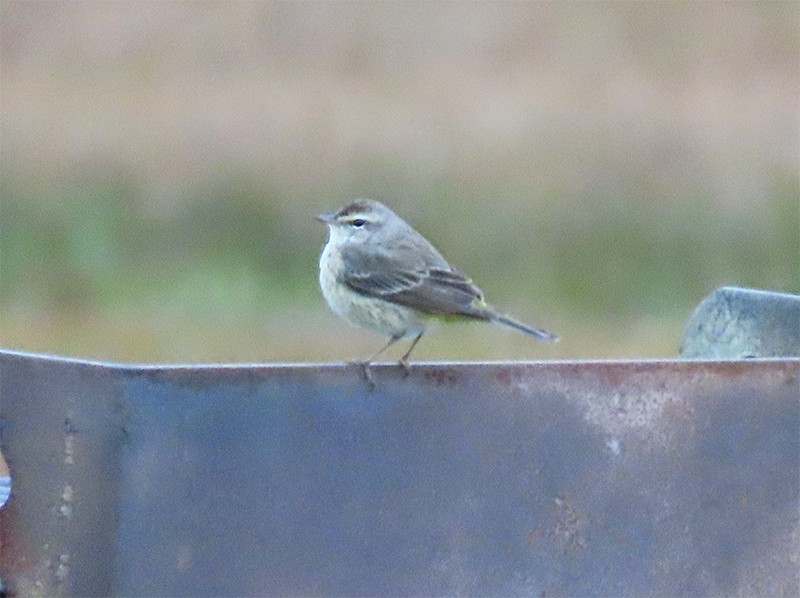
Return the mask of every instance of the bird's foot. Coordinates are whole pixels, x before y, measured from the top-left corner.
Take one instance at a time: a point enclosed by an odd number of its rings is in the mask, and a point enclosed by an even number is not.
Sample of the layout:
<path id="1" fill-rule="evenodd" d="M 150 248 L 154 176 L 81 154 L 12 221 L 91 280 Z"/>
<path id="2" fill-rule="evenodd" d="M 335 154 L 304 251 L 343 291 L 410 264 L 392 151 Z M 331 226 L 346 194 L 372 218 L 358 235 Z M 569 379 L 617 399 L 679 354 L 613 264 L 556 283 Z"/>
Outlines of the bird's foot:
<path id="1" fill-rule="evenodd" d="M 365 381 L 370 391 L 374 390 L 375 384 L 371 369 L 371 362 L 367 360 L 363 361 L 354 361 L 348 362 L 360 368 L 361 374 Z"/>
<path id="2" fill-rule="evenodd" d="M 408 377 L 410 373 L 411 367 L 406 357 L 405 356 L 398 361 L 398 366 L 402 368 L 403 372 L 403 377 L 406 378 Z"/>

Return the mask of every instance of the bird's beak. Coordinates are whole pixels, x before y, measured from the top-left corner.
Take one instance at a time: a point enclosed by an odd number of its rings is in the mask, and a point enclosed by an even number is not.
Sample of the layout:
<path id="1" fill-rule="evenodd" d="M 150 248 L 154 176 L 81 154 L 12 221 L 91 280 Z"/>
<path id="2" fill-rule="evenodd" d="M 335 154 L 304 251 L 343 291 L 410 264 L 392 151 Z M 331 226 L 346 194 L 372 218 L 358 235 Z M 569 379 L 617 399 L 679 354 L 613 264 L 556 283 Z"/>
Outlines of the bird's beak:
<path id="1" fill-rule="evenodd" d="M 335 213 L 322 213 L 316 216 L 317 220 L 326 224 L 330 224 L 334 222 L 335 218 Z"/>

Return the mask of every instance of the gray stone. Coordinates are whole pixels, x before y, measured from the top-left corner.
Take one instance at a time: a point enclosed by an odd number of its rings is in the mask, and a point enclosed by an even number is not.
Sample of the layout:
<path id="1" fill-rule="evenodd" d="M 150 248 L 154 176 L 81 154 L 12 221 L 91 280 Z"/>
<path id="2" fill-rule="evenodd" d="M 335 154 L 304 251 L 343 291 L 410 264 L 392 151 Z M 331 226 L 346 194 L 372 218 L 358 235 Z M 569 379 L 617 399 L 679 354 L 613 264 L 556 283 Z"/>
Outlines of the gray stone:
<path id="1" fill-rule="evenodd" d="M 734 359 L 762 357 L 800 356 L 800 296 L 768 291 L 730 287 L 721 287 L 705 298 L 695 310 L 686 326 L 679 353 L 682 358 Z"/>

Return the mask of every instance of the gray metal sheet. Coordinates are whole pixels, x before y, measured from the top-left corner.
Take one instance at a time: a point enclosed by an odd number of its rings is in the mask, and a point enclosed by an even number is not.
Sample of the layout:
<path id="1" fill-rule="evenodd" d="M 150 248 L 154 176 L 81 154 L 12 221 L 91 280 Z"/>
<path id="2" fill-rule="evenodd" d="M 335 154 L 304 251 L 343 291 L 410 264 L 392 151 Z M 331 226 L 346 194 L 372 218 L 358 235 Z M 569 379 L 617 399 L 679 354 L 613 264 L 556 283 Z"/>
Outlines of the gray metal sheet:
<path id="1" fill-rule="evenodd" d="M 370 392 L 354 367 L 336 365 L 151 367 L 99 364 L 0 352 L 0 446 L 13 474 L 12 499 L 0 512 L 0 577 L 16 593 L 87 595 L 620 595 L 798 595 L 800 552 L 800 360 L 416 364 L 407 378 L 396 366 L 375 367 L 376 390 Z"/>

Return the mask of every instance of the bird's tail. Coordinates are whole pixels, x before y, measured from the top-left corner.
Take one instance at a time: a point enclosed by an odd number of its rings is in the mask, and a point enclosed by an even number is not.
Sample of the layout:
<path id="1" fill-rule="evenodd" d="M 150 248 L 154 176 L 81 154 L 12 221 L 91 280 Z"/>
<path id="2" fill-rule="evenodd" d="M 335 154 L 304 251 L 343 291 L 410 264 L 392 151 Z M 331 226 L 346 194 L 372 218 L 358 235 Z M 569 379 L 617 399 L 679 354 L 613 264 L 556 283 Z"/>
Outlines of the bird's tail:
<path id="1" fill-rule="evenodd" d="M 513 328 L 535 337 L 543 341 L 552 342 L 557 342 L 559 337 L 547 331 L 533 327 L 515 320 L 505 315 L 495 312 L 490 312 L 489 317 L 490 321 Z"/>

